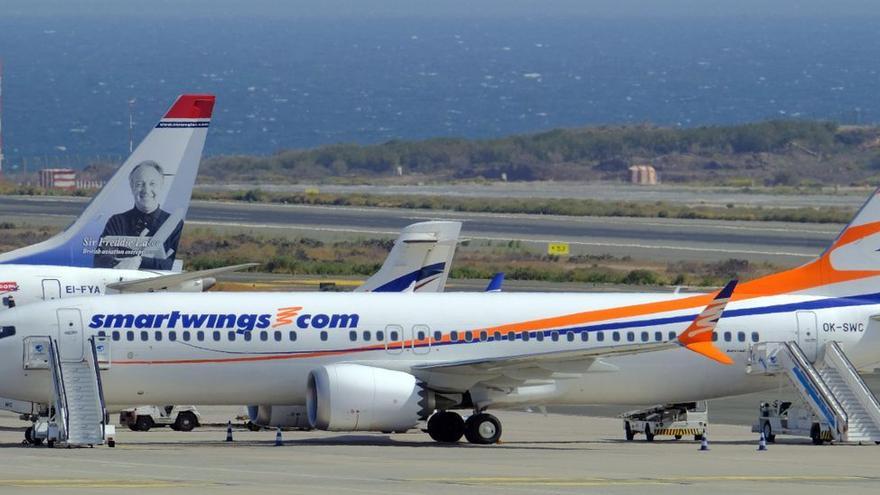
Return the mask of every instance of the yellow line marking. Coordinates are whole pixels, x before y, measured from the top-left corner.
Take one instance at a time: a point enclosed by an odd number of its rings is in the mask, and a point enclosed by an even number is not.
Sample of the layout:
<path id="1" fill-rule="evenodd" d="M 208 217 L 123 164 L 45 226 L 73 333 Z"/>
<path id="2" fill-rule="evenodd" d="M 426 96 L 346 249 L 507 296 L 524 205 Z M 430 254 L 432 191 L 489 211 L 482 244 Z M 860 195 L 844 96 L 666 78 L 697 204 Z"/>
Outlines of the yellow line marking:
<path id="1" fill-rule="evenodd" d="M 123 480 L 101 479 L 0 479 L 0 487 L 39 488 L 159 488 L 182 487 L 207 486 L 207 483 L 197 483 L 189 481 L 157 480 Z"/>
<path id="2" fill-rule="evenodd" d="M 557 478 L 495 477 L 486 477 L 451 479 L 447 478 L 432 478 L 418 479 L 413 481 L 471 485 L 522 486 L 604 486 L 627 485 L 653 485 L 686 484 L 716 482 L 815 482 L 880 481 L 880 478 L 865 476 L 794 476 L 772 475 L 765 476 L 751 475 L 721 475 L 717 476 L 695 476 L 644 478 L 575 478 L 571 479 Z"/>

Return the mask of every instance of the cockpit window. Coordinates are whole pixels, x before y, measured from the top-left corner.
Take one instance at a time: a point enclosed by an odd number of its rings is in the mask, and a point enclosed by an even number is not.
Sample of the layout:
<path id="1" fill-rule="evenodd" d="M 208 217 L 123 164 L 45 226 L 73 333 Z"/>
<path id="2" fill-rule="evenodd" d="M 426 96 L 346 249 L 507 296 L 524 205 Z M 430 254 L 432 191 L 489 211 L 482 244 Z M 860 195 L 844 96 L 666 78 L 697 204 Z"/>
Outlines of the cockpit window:
<path id="1" fill-rule="evenodd" d="M 0 339 L 8 337 L 15 335 L 16 330 L 14 326 L 3 326 L 1 327 L 0 328 Z"/>

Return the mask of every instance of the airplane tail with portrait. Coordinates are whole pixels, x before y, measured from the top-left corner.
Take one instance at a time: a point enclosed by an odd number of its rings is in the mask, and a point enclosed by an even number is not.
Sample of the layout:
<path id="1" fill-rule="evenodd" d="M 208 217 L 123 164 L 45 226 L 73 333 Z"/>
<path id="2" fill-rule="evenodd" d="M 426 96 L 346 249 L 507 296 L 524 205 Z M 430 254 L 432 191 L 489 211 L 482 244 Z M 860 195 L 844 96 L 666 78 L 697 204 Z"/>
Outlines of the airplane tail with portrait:
<path id="1" fill-rule="evenodd" d="M 64 231 L 42 242 L 0 254 L 1 264 L 56 265 L 63 266 L 172 269 L 180 234 L 189 204 L 215 102 L 214 95 L 186 94 L 178 97 L 172 106 L 88 205 L 83 213 Z M 99 260 L 111 260 L 107 265 Z M 148 258 L 152 263 L 143 263 Z"/>

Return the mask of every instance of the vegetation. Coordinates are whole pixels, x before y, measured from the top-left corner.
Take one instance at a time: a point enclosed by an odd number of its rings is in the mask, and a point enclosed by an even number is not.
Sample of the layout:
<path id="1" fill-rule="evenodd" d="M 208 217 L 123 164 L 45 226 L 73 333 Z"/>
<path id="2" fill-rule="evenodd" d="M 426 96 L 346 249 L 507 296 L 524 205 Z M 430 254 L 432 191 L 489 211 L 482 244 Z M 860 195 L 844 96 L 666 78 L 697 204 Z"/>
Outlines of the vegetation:
<path id="1" fill-rule="evenodd" d="M 272 193 L 253 189 L 246 191 L 212 192 L 196 192 L 194 198 L 203 199 L 319 205 L 398 208 L 503 213 L 546 214 L 573 216 L 647 217 L 656 218 L 775 221 L 821 223 L 845 223 L 855 214 L 853 209 L 832 207 L 820 208 L 777 208 L 747 207 L 728 205 L 724 207 L 702 206 L 655 202 L 603 201 L 576 199 L 506 198 L 483 198 L 418 195 L 390 195 L 306 193 Z"/>
<path id="2" fill-rule="evenodd" d="M 714 183 L 744 182 L 748 184 L 793 185 L 811 181 L 840 184 L 868 180 L 877 173 L 880 160 L 877 150 L 880 129 L 865 127 L 840 127 L 833 123 L 790 120 L 778 120 L 750 124 L 679 129 L 647 126 L 558 129 L 540 133 L 485 140 L 443 138 L 420 141 L 391 141 L 376 145 L 337 144 L 308 150 L 285 150 L 271 156 L 222 156 L 205 160 L 200 180 L 207 182 L 291 183 L 307 180 L 371 179 L 394 176 L 399 168 L 406 174 L 441 180 L 499 179 L 503 175 L 510 181 L 551 180 L 625 180 L 628 176 L 628 167 L 635 163 L 650 163 L 657 168 L 665 182 L 707 181 Z"/>

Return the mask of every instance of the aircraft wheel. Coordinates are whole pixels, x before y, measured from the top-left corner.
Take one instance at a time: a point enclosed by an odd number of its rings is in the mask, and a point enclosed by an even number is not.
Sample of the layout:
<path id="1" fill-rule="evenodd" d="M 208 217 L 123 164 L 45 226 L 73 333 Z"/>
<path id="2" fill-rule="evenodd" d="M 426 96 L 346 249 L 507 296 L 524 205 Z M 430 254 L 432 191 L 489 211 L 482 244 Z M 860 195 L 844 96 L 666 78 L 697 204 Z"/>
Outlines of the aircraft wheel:
<path id="1" fill-rule="evenodd" d="M 501 436 L 502 430 L 500 420 L 491 414 L 483 413 L 479 413 L 469 417 L 465 423 L 465 437 L 470 443 L 487 445 L 497 443 Z"/>
<path id="2" fill-rule="evenodd" d="M 651 430 L 649 425 L 645 424 L 645 431 L 646 441 L 651 442 L 655 441 L 654 440 L 654 434 Z"/>
<path id="3" fill-rule="evenodd" d="M 811 429 L 810 436 L 814 445 L 821 445 L 824 443 L 821 437 L 821 429 L 818 423 L 812 425 Z"/>
<path id="4" fill-rule="evenodd" d="M 629 422 L 625 422 L 625 438 L 627 441 L 631 441 L 634 439 L 635 433 L 632 429 L 630 424 Z"/>
<path id="5" fill-rule="evenodd" d="M 40 445 L 44 442 L 42 438 L 36 438 L 34 434 L 34 426 L 29 427 L 25 430 L 24 437 L 25 435 L 25 440 L 28 444 L 35 445 Z"/>
<path id="6" fill-rule="evenodd" d="M 682 436 L 683 435 L 675 435 L 674 438 L 676 440 L 681 440 Z"/>
<path id="7" fill-rule="evenodd" d="M 247 427 L 247 429 L 253 432 L 261 431 L 262 427 L 256 424 L 251 421 L 248 421 L 245 426 Z"/>
<path id="8" fill-rule="evenodd" d="M 459 441 L 465 432 L 465 423 L 459 414 L 451 411 L 440 411 L 430 417 L 427 424 L 428 435 L 435 441 L 443 443 L 454 443 Z"/>

